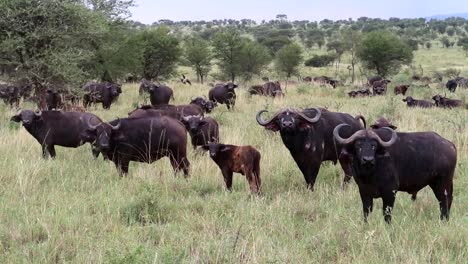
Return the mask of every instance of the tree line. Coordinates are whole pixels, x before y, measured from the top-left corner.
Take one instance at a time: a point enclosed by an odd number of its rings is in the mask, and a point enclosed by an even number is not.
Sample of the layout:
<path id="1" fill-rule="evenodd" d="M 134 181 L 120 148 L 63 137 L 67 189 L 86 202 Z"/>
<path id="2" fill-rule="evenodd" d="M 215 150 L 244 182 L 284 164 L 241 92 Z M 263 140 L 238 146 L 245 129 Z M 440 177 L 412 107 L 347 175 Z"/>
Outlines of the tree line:
<path id="1" fill-rule="evenodd" d="M 450 18 L 445 20 L 405 19 L 392 18 L 388 20 L 364 18 L 334 21 L 325 19 L 319 22 L 304 21 L 288 21 L 286 15 L 278 15 L 276 19 L 258 24 L 252 20 L 179 21 L 161 20 L 151 26 L 129 20 L 129 7 L 133 5 L 133 0 L 16 0 L 0 2 L 0 73 L 4 79 L 11 80 L 26 78 L 36 82 L 75 87 L 93 79 L 110 82 L 127 79 L 165 80 L 175 76 L 179 65 L 190 66 L 202 84 L 210 74 L 216 79 L 233 81 L 248 80 L 261 75 L 266 70 L 276 70 L 282 77 L 289 78 L 298 74 L 299 67 L 304 61 L 306 66 L 319 67 L 334 65 L 338 72 L 343 54 L 349 54 L 353 82 L 355 77 L 355 67 L 358 63 L 380 75 L 385 76 L 396 73 L 401 65 L 412 63 L 413 51 L 421 47 L 430 49 L 431 41 L 439 39 L 444 47 L 452 47 L 456 43 L 468 52 L 468 21 L 461 18 Z M 314 55 L 306 60 L 304 50 L 327 49 L 326 55 Z"/>

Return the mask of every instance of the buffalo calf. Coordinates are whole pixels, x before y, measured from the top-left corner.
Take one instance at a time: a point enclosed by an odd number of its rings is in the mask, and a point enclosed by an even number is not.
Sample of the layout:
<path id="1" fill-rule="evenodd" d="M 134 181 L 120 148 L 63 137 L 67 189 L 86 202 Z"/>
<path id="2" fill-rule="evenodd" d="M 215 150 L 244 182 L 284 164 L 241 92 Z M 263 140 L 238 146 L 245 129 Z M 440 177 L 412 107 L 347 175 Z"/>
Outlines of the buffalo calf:
<path id="1" fill-rule="evenodd" d="M 405 95 L 410 86 L 411 85 L 399 85 L 394 88 L 394 91 L 395 95 L 396 95 L 400 94 Z"/>
<path id="2" fill-rule="evenodd" d="M 261 193 L 260 163 L 261 155 L 256 149 L 251 146 L 238 146 L 215 143 L 210 143 L 203 146 L 203 149 L 208 150 L 210 156 L 217 165 L 221 169 L 227 189 L 230 191 L 232 190 L 232 184 L 233 172 L 236 172 L 246 176 L 252 193 Z"/>

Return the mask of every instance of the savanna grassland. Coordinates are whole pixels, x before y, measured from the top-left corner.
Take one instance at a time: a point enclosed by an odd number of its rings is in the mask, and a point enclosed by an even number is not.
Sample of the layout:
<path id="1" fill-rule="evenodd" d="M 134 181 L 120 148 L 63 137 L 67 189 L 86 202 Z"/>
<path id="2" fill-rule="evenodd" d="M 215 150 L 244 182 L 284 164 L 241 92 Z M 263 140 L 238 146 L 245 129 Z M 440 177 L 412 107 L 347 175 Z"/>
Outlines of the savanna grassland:
<path id="1" fill-rule="evenodd" d="M 192 176 L 186 180 L 182 175 L 175 176 L 167 158 L 151 164 L 131 163 L 129 176 L 119 177 L 113 163 L 93 159 L 89 145 L 75 149 L 57 148 L 56 160 L 42 160 L 39 144 L 22 127 L 8 120 L 15 112 L 2 103 L 0 118 L 0 263 L 327 263 L 466 263 L 468 256 L 468 111 L 464 109 L 453 110 L 435 109 L 410 109 L 393 92 L 381 97 L 350 99 L 346 93 L 355 87 L 347 86 L 334 89 L 306 84 L 288 85 L 284 100 L 249 96 L 246 89 L 251 83 L 240 84 L 235 111 L 228 112 L 223 104 L 211 114 L 219 123 L 222 143 L 255 146 L 262 153 L 261 168 L 264 195 L 251 197 L 245 177 L 235 173 L 232 193 L 226 192 L 220 170 L 204 152 L 193 151 L 188 145 Z M 330 110 L 365 115 L 369 124 L 381 116 L 389 117 L 400 131 L 434 131 L 455 143 L 458 149 L 458 162 L 454 182 L 454 199 L 449 222 L 440 222 L 437 202 L 430 188 L 423 189 L 414 203 L 406 193 L 398 193 L 391 226 L 384 223 L 381 212 L 381 201 L 377 200 L 368 224 L 363 223 L 361 204 L 356 183 L 352 183 L 343 190 L 341 185 L 343 176 L 341 168 L 330 163 L 323 163 L 313 192 L 307 190 L 303 177 L 278 135 L 256 124 L 255 113 L 264 108 L 272 111 L 285 107 L 326 107 Z M 422 65 L 429 76 L 431 71 L 457 68 L 462 70 L 461 76 L 468 76 L 468 59 L 460 49 L 434 49 L 416 51 L 414 65 Z M 108 112 L 97 106 L 90 110 L 106 120 L 123 117 L 144 99 L 138 96 L 138 84 L 126 84 L 117 103 Z M 175 104 L 189 103 L 191 97 L 208 93 L 208 85 L 196 84 L 189 86 L 173 81 L 168 83 L 175 91 Z M 427 89 L 415 82 L 408 94 L 419 99 L 429 99 L 436 93 L 444 93 L 443 85 L 434 82 Z M 302 75 L 332 74 L 334 68 L 302 69 Z M 389 86 L 391 91 L 395 85 L 409 80 L 409 69 L 403 69 Z M 467 101 L 468 90 L 459 89 L 449 96 Z M 188 76 L 195 78 L 193 73 L 184 68 Z M 27 104 L 22 108 L 33 108 Z"/>

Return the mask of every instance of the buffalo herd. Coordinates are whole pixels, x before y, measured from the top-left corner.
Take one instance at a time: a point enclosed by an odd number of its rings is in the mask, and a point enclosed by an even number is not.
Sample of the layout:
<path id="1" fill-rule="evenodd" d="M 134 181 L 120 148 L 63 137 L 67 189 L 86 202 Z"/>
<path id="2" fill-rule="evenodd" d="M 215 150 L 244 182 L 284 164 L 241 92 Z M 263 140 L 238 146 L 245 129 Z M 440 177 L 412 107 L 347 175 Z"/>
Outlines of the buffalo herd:
<path id="1" fill-rule="evenodd" d="M 95 159 L 101 154 L 105 159 L 112 161 L 121 176 L 128 173 L 130 161 L 152 163 L 164 157 L 168 158 L 175 173 L 182 171 L 187 178 L 190 174 L 190 163 L 187 157 L 188 133 L 193 148 L 207 151 L 222 173 L 227 190 L 231 190 L 234 171 L 246 177 L 251 193 L 261 194 L 260 152 L 252 146 L 238 146 L 220 143 L 220 125 L 213 117 L 207 116 L 220 104 L 225 104 L 229 112 L 234 110 L 238 85 L 231 82 L 214 84 L 207 96 L 193 97 L 188 104 L 180 105 L 169 104 L 175 93 L 170 87 L 143 80 L 139 89 L 140 95 L 148 94 L 152 105 L 142 105 L 130 112 L 126 118 L 120 118 L 107 122 L 79 107 L 73 107 L 63 92 L 52 89 L 46 89 L 42 100 L 45 107 L 40 110 L 19 110 L 10 121 L 21 122 L 24 127 L 41 145 L 43 158 L 56 157 L 55 146 L 74 148 L 89 143 Z M 384 221 L 390 222 L 397 191 L 411 193 L 413 201 L 418 191 L 427 186 L 431 188 L 439 202 L 441 219 L 448 219 L 452 201 L 453 179 L 457 162 L 457 149 L 453 143 L 434 132 L 396 132 L 397 127 L 383 117 L 368 128 L 364 117 L 360 115 L 354 116 L 347 113 L 330 111 L 324 108 L 281 108 L 268 117 L 268 110 L 261 110 L 256 113 L 256 122 L 269 131 L 278 132 L 284 145 L 304 177 L 307 187 L 313 191 L 319 170 L 326 160 L 340 165 L 344 175 L 343 185 L 354 179 L 359 189 L 365 222 L 373 207 L 373 199 L 382 198 Z M 82 87 L 83 106 L 87 108 L 92 104 L 101 103 L 104 109 L 109 109 L 122 93 L 121 85 L 113 83 L 90 83 Z M 432 97 L 435 103 L 406 96 L 403 100 L 410 107 L 428 108 L 433 107 L 453 108 L 463 106 L 461 101 L 438 95 Z M 367 81 L 370 88 L 351 92 L 349 97 L 357 97 L 385 94 L 389 80 L 381 77 L 372 77 Z M 280 83 L 267 80 L 264 85 L 253 86 L 247 91 L 252 95 L 275 97 L 284 97 Z M 17 86 L 0 85 L 0 96 L 7 104 L 16 105 L 24 94 Z M 305 77 L 305 81 L 314 81 L 336 87 L 338 81 L 322 76 L 316 79 Z M 406 94 L 410 85 L 395 86 L 395 94 Z M 181 81 L 190 84 L 184 75 Z"/>

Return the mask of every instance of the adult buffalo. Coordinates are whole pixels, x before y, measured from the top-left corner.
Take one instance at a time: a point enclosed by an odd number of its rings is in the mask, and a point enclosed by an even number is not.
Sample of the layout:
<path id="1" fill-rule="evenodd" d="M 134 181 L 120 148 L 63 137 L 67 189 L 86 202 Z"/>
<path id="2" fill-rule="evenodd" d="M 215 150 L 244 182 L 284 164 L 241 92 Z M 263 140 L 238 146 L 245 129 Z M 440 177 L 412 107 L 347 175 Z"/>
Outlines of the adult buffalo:
<path id="1" fill-rule="evenodd" d="M 12 107 L 14 106 L 19 107 L 19 103 L 21 98 L 18 87 L 11 85 L 6 85 L 0 84 L 0 97 L 4 102 L 5 104 L 9 104 L 11 108 Z"/>
<path id="2" fill-rule="evenodd" d="M 55 158 L 56 154 L 54 145 L 72 148 L 76 148 L 88 142 L 94 142 L 81 137 L 81 133 L 90 128 L 93 124 L 97 124 L 101 122 L 101 119 L 95 115 L 90 113 L 52 111 L 43 111 L 21 110 L 10 119 L 15 122 L 21 122 L 27 131 L 41 144 L 42 148 L 43 157 L 47 159 L 50 154 L 50 157 Z M 99 151 L 93 148 L 93 154 L 96 158 L 99 154 Z"/>
<path id="3" fill-rule="evenodd" d="M 264 95 L 274 97 L 280 97 L 284 96 L 284 94 L 282 90 L 281 85 L 279 81 L 274 81 L 276 82 L 268 82 L 263 85 L 263 91 Z"/>
<path id="4" fill-rule="evenodd" d="M 458 82 L 454 79 L 450 80 L 448 80 L 446 84 L 446 88 L 451 92 L 455 92 L 458 85 Z"/>
<path id="5" fill-rule="evenodd" d="M 348 114 L 335 112 L 331 112 L 315 108 L 301 110 L 287 108 L 277 111 L 270 119 L 265 121 L 261 116 L 266 110 L 259 111 L 256 116 L 257 123 L 272 131 L 279 131 L 284 144 L 287 148 L 301 171 L 309 188 L 313 190 L 314 184 L 322 162 L 327 161 L 331 161 L 336 163 L 338 159 L 345 173 L 344 182 L 349 182 L 352 174 L 349 165 L 338 157 L 341 148 L 335 144 L 333 137 L 333 130 L 338 124 L 345 123 L 349 124 L 350 128 L 343 132 L 348 136 L 357 131 L 363 128 L 358 118 L 355 118 Z"/>
<path id="6" fill-rule="evenodd" d="M 433 103 L 425 100 L 418 100 L 411 97 L 412 96 L 408 96 L 401 101 L 406 102 L 408 107 L 413 107 L 430 108 L 434 106 L 434 104 Z"/>
<path id="7" fill-rule="evenodd" d="M 130 161 L 149 163 L 156 161 L 163 157 L 168 157 L 175 172 L 178 172 L 181 168 L 187 177 L 189 173 L 189 162 L 186 155 L 187 134 L 185 128 L 181 122 L 172 118 L 166 117 L 155 118 L 131 118 L 117 119 L 107 123 L 102 122 L 97 125 L 89 124 L 90 128 L 83 132 L 83 137 L 90 141 L 96 141 L 96 145 L 103 154 L 113 161 L 120 175 L 127 174 Z"/>
<path id="8" fill-rule="evenodd" d="M 387 79 L 383 79 L 379 81 L 374 81 L 372 84 L 373 90 L 373 94 L 376 95 L 382 95 L 386 94 L 387 87 L 388 83 L 391 83 L 391 81 Z"/>
<path id="9" fill-rule="evenodd" d="M 374 86 L 373 85 L 374 82 L 383 80 L 384 78 L 380 76 L 370 76 L 372 77 L 368 77 L 368 83 L 370 86 Z"/>
<path id="10" fill-rule="evenodd" d="M 58 109 L 62 107 L 62 99 L 60 93 L 56 90 L 50 89 L 50 88 L 46 90 L 45 98 L 47 111 L 48 110 Z"/>
<path id="11" fill-rule="evenodd" d="M 202 146 L 207 144 L 211 142 L 218 143 L 219 141 L 219 126 L 216 120 L 210 117 L 204 117 L 200 115 L 190 115 L 188 116 L 182 116 L 181 120 L 184 125 L 189 133 L 191 137 L 191 142 L 194 149 L 198 146 Z"/>
<path id="12" fill-rule="evenodd" d="M 369 89 L 360 89 L 362 90 L 357 90 L 349 92 L 348 93 L 349 97 L 355 98 L 358 97 L 365 97 L 372 96 L 372 94 Z"/>
<path id="13" fill-rule="evenodd" d="M 174 99 L 173 91 L 170 87 L 163 85 L 151 84 L 149 88 L 148 87 L 148 91 L 150 95 L 150 100 L 152 105 L 156 105 L 167 104 L 169 103 L 170 99 Z"/>
<path id="14" fill-rule="evenodd" d="M 122 92 L 120 84 L 104 82 L 105 83 L 91 83 L 84 86 L 83 90 L 85 93 L 83 97 L 83 102 L 85 109 L 93 103 L 102 103 L 103 109 L 110 109 L 111 104 L 116 101 L 119 96 Z"/>
<path id="15" fill-rule="evenodd" d="M 235 89 L 239 86 L 231 82 L 230 82 L 226 84 L 220 83 L 216 84 L 213 88 L 209 90 L 209 100 L 221 104 L 226 104 L 228 110 L 235 106 L 236 96 Z"/>
<path id="16" fill-rule="evenodd" d="M 201 97 L 192 98 L 189 104 L 192 104 L 197 105 L 203 109 L 205 113 L 211 113 L 216 106 L 217 108 L 217 103 L 209 100 L 207 100 L 205 96 Z"/>
<path id="17" fill-rule="evenodd" d="M 435 101 L 435 105 L 438 107 L 451 109 L 452 108 L 463 107 L 463 102 L 460 100 L 454 99 L 450 99 L 444 96 L 439 95 L 435 95 L 432 99 Z"/>
<path id="18" fill-rule="evenodd" d="M 439 202 L 442 219 L 448 219 L 452 201 L 453 177 L 457 160 L 457 151 L 455 145 L 434 132 L 425 132 L 405 133 L 397 132 L 389 128 L 371 129 L 357 131 L 352 136 L 345 138 L 339 135 L 340 129 L 346 127 L 345 123 L 336 127 L 333 132 L 335 138 L 342 148 L 340 156 L 349 160 L 352 165 L 354 178 L 358 186 L 362 202 L 365 222 L 368 214 L 373 210 L 373 198 L 382 198 L 384 219 L 387 223 L 391 222 L 391 215 L 397 190 L 414 194 L 426 186 L 430 186 Z"/>
<path id="19" fill-rule="evenodd" d="M 142 108 L 138 108 L 128 113 L 128 117 L 131 118 L 141 118 L 160 117 L 164 116 L 173 118 L 177 120 L 181 120 L 181 116 L 179 112 L 173 109 L 160 109 L 146 108 L 148 109 Z"/>

